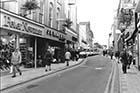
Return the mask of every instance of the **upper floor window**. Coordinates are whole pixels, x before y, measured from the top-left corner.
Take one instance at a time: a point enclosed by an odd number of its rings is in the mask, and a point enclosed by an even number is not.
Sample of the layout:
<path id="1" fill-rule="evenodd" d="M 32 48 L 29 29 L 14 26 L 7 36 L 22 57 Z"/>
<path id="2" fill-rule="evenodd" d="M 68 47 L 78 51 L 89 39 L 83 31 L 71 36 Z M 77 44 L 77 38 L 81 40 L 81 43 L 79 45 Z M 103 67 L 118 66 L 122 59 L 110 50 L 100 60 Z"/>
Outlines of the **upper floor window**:
<path id="1" fill-rule="evenodd" d="M 58 20 L 60 17 L 60 8 L 57 8 L 56 17 Z M 60 25 L 59 21 L 56 21 L 56 29 L 60 30 Z"/>
<path id="2" fill-rule="evenodd" d="M 53 5 L 54 4 L 50 3 L 49 10 L 49 19 L 48 24 L 51 28 L 53 24 Z"/>
<path id="3" fill-rule="evenodd" d="M 16 0 L 12 0 L 14 1 L 1 1 L 0 3 L 0 7 L 6 10 L 16 13 L 18 13 L 18 2 L 17 4 Z"/>
<path id="4" fill-rule="evenodd" d="M 42 23 L 43 23 L 43 8 L 44 6 L 43 1 L 40 1 L 39 8 L 40 6 L 39 15 L 39 22 Z"/>

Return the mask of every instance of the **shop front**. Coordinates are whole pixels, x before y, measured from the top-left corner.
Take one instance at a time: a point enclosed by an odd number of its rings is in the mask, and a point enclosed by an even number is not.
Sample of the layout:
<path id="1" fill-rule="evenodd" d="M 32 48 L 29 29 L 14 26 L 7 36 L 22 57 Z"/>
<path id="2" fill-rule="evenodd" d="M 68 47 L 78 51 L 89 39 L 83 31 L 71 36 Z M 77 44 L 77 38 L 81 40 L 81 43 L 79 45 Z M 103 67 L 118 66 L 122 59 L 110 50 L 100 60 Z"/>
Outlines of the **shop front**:
<path id="1" fill-rule="evenodd" d="M 57 30 L 55 29 L 50 28 L 46 27 L 45 28 L 45 44 L 44 42 L 45 46 L 45 50 L 46 49 L 49 47 L 52 49 L 54 58 L 55 58 L 57 62 L 63 62 L 66 60 L 64 60 L 65 46 L 65 40 L 66 36 L 65 38 L 65 33 Z"/>
<path id="2" fill-rule="evenodd" d="M 73 50 L 77 50 L 78 48 L 78 37 L 77 33 L 76 33 L 70 29 L 67 29 L 66 27 L 66 46 L 65 44 L 66 48 Z"/>
<path id="3" fill-rule="evenodd" d="M 37 43 L 38 39 L 43 38 L 44 38 L 44 26 L 41 24 L 37 23 L 33 21 L 22 17 L 18 15 L 12 13 L 5 10 L 1 9 L 0 17 L 1 21 L 0 28 L 0 38 L 2 49 L 0 49 L 0 51 L 8 51 L 12 52 L 15 48 L 19 48 L 22 55 L 22 62 L 24 66 L 27 66 L 29 64 L 33 67 L 37 67 L 37 57 L 38 53 L 37 52 L 37 48 L 38 44 Z"/>

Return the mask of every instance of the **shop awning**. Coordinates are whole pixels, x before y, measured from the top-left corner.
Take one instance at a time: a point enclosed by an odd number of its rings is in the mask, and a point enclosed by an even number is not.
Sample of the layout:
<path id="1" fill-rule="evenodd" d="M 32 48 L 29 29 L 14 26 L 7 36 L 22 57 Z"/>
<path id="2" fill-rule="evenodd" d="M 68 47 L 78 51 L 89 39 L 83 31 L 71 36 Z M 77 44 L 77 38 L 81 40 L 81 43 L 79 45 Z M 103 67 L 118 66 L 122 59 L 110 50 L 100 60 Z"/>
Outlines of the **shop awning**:
<path id="1" fill-rule="evenodd" d="M 76 37 L 72 36 L 72 40 L 74 41 L 78 41 L 78 39 Z"/>
<path id="2" fill-rule="evenodd" d="M 132 39 L 136 37 L 137 33 L 139 33 L 139 32 L 136 28 L 133 33 L 130 37 L 125 40 L 127 42 L 128 42 Z"/>

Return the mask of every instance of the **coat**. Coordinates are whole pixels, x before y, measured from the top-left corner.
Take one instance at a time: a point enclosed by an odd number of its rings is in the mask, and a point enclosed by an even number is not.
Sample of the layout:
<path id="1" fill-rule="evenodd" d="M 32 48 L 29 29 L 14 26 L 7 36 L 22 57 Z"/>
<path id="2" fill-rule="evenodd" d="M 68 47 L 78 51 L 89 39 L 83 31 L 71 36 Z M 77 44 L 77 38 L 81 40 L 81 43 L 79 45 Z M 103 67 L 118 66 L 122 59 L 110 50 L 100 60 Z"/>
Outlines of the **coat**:
<path id="1" fill-rule="evenodd" d="M 53 59 L 52 54 L 48 51 L 47 51 L 44 56 L 44 65 L 48 65 L 49 67 L 51 64 Z"/>
<path id="2" fill-rule="evenodd" d="M 18 64 L 22 63 L 21 62 L 21 53 L 19 52 L 13 52 L 12 55 L 11 59 L 11 63 L 15 65 Z"/>
<path id="3" fill-rule="evenodd" d="M 123 51 L 120 56 L 121 58 L 121 62 L 125 65 L 127 65 L 128 64 L 128 60 L 129 56 L 127 52 L 125 51 Z"/>

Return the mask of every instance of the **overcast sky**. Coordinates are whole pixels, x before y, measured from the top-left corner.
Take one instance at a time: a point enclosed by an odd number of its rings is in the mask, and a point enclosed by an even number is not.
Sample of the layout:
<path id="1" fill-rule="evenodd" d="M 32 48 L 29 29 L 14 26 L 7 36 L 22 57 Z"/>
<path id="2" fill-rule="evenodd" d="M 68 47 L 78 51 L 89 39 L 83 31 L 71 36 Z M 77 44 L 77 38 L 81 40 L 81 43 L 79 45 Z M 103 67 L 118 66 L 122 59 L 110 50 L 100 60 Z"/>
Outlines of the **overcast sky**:
<path id="1" fill-rule="evenodd" d="M 118 6 L 119 0 L 77 0 L 77 12 L 78 22 L 85 21 L 90 21 L 91 23 L 91 30 L 93 31 L 94 35 L 94 42 L 97 42 L 101 44 L 106 44 L 107 46 L 108 42 L 108 36 L 111 31 L 111 25 L 113 24 L 113 20 L 115 12 Z"/>

